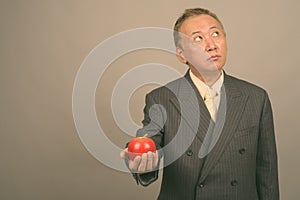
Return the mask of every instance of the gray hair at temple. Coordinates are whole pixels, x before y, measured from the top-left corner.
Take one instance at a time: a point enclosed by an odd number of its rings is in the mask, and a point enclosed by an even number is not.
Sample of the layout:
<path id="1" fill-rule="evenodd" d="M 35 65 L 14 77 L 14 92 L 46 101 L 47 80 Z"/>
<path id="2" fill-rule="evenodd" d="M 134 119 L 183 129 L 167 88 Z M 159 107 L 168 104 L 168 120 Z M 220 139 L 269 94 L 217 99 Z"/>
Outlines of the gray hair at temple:
<path id="1" fill-rule="evenodd" d="M 186 9 L 182 15 L 178 18 L 174 26 L 173 30 L 173 34 L 175 45 L 176 47 L 180 47 L 180 42 L 179 44 L 180 39 L 180 35 L 179 30 L 184 21 L 191 17 L 192 17 L 205 14 L 210 16 L 217 20 L 220 24 L 225 34 L 225 31 L 222 23 L 219 19 L 216 14 L 206 9 L 202 8 L 189 8 L 191 9 Z"/>

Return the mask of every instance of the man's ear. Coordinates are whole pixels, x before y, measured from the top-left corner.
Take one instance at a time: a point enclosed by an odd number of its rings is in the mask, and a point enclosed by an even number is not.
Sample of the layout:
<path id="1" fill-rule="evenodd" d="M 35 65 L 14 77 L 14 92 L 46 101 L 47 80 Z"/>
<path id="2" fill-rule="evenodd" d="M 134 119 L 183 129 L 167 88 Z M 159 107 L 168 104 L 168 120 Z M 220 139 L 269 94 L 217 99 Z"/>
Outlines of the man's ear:
<path id="1" fill-rule="evenodd" d="M 178 47 L 176 47 L 176 56 L 177 58 L 181 63 L 186 64 L 187 62 L 186 58 L 184 57 L 182 48 Z"/>

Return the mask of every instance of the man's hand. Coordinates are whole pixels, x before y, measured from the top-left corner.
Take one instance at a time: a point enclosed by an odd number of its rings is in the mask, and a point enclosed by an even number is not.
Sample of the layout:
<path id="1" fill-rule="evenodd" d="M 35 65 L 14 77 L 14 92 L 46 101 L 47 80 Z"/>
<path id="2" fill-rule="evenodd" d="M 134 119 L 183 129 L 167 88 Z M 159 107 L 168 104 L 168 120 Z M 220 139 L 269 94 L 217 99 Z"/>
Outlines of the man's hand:
<path id="1" fill-rule="evenodd" d="M 121 150 L 120 156 L 121 158 L 129 160 L 128 161 L 128 166 L 131 171 L 135 173 L 143 173 L 152 171 L 156 169 L 158 164 L 158 153 L 156 150 L 155 153 L 149 151 L 148 153 L 144 153 L 140 156 L 136 156 L 134 159 L 134 160 L 129 159 L 128 153 L 128 149 L 127 148 L 122 151 Z"/>

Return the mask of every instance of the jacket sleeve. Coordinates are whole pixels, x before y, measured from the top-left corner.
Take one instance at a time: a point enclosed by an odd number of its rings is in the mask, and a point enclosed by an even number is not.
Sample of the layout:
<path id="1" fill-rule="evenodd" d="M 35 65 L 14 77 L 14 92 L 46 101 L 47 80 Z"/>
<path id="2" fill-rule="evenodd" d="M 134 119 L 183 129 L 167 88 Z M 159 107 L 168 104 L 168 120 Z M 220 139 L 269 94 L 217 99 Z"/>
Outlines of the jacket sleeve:
<path id="1" fill-rule="evenodd" d="M 257 183 L 257 189 L 260 200 L 278 200 L 279 198 L 278 170 L 277 155 L 275 136 L 274 131 L 273 116 L 270 101 L 267 94 L 265 93 L 264 105 L 262 111 L 260 123 L 260 132 L 258 140 L 257 159 L 257 168 L 256 172 L 257 178 L 256 177 Z"/>
<path id="2" fill-rule="evenodd" d="M 164 107 L 157 102 L 154 97 L 150 94 L 146 95 L 146 104 L 144 110 L 144 118 L 142 122 L 143 123 L 143 127 L 137 131 L 136 136 L 139 137 L 147 135 L 147 137 L 151 137 L 155 143 L 156 144 L 156 148 L 159 154 L 159 161 L 156 169 L 153 171 L 145 173 L 132 173 L 134 178 L 136 179 L 137 184 L 141 184 L 143 186 L 147 186 L 154 182 L 158 179 L 158 175 L 160 163 L 160 159 L 162 158 L 163 154 L 161 146 L 162 146 L 164 127 L 164 123 L 166 119 L 166 113 Z"/>

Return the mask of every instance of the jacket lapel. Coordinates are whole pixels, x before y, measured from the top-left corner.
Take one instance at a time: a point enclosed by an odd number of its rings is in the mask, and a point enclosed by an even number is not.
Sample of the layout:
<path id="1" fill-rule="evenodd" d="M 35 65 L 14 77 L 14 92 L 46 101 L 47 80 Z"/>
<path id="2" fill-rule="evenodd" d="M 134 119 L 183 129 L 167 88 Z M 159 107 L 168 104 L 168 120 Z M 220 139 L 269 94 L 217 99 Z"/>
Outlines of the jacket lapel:
<path id="1" fill-rule="evenodd" d="M 170 88 L 172 91 L 176 91 L 175 94 L 176 97 L 170 99 L 170 103 L 174 105 L 178 112 L 187 124 L 191 129 L 192 131 L 202 143 L 204 139 L 206 132 L 210 123 L 210 116 L 209 112 L 206 107 L 204 102 L 196 87 L 189 76 L 189 72 L 188 71 L 177 89 L 177 90 Z"/>
<path id="2" fill-rule="evenodd" d="M 209 172 L 219 159 L 222 154 L 224 150 L 228 145 L 234 135 L 239 123 L 239 119 L 241 118 L 247 99 L 247 95 L 243 94 L 232 81 L 230 77 L 224 74 L 224 81 L 223 88 L 226 92 L 225 97 L 225 104 L 224 101 L 224 97 L 221 93 L 221 102 L 219 111 L 223 110 L 222 112 L 218 112 L 217 121 L 216 127 L 221 128 L 221 133 L 215 144 L 207 156 L 201 172 L 201 175 L 199 181 L 201 182 L 205 179 Z M 223 119 L 224 126 L 221 125 Z M 225 114 L 225 117 L 221 115 Z M 225 113 L 224 112 L 225 109 Z"/>

